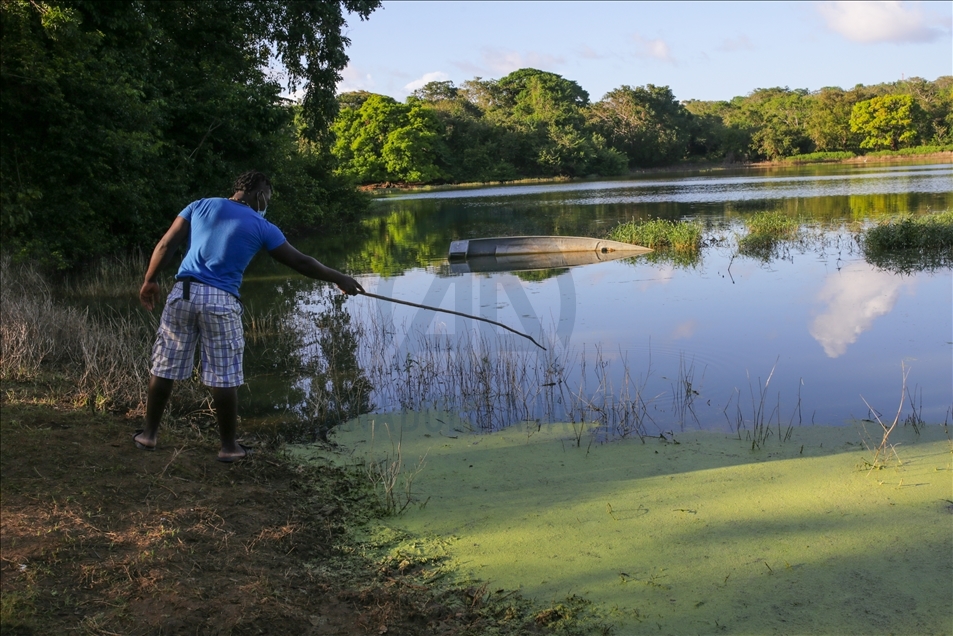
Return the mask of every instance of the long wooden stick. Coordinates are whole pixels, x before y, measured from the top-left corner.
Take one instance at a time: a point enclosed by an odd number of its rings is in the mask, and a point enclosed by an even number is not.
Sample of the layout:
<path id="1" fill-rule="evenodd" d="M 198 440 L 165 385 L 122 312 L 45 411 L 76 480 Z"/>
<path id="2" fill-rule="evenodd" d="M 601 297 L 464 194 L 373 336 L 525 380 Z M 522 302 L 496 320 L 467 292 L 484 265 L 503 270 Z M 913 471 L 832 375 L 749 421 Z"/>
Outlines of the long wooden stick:
<path id="1" fill-rule="evenodd" d="M 534 344 L 545 351 L 547 350 L 530 336 L 520 332 L 504 324 L 489 319 L 484 317 L 472 315 L 456 311 L 429 306 L 383 296 L 368 292 L 362 292 L 362 295 L 386 301 L 404 305 L 434 311 L 447 313 L 471 319 L 485 322 L 502 327 L 507 330 L 515 334 L 528 339 Z"/>

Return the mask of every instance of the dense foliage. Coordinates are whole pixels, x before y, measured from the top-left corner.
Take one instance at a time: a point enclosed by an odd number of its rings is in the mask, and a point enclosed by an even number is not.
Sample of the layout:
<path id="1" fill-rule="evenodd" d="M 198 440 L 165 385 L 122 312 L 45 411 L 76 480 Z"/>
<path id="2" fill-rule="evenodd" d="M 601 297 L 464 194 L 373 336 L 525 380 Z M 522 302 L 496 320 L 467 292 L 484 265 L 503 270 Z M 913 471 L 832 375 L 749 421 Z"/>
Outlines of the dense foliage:
<path id="1" fill-rule="evenodd" d="M 622 86 L 608 93 L 599 101 L 591 104 L 588 94 L 575 82 L 555 74 L 523 68 L 498 80 L 473 79 L 458 87 L 451 82 L 432 82 L 414 92 L 404 105 L 388 97 L 363 92 L 342 94 L 339 98 L 342 108 L 333 128 L 338 137 L 333 152 L 340 162 L 340 173 L 367 183 L 394 182 L 432 183 L 449 182 L 483 182 L 532 177 L 614 175 L 632 169 L 670 165 L 685 161 L 750 161 L 804 158 L 809 160 L 844 159 L 869 150 L 900 151 L 918 146 L 949 147 L 953 142 L 953 77 L 945 76 L 931 82 L 917 78 L 869 87 L 861 85 L 849 90 L 832 87 L 813 92 L 783 88 L 759 89 L 726 102 L 678 101 L 668 86 Z"/>
<path id="2" fill-rule="evenodd" d="M 253 167 L 274 174 L 277 189 L 272 215 L 287 230 L 321 224 L 357 201 L 348 182 L 332 174 L 333 159 L 328 152 L 327 131 L 338 110 L 334 91 L 346 62 L 345 13 L 352 12 L 364 20 L 379 4 L 379 0 L 301 1 L 279 0 L 221 0 L 98 2 L 91 0 L 4 0 L 0 12 L 2 33 L 0 150 L 0 230 L 6 249 L 60 268 L 133 246 L 150 247 L 179 210 L 193 197 L 227 195 L 235 174 Z M 294 106 L 279 97 L 282 87 L 303 92 L 301 103 Z M 287 71 L 283 84 L 269 68 L 277 59 Z"/>

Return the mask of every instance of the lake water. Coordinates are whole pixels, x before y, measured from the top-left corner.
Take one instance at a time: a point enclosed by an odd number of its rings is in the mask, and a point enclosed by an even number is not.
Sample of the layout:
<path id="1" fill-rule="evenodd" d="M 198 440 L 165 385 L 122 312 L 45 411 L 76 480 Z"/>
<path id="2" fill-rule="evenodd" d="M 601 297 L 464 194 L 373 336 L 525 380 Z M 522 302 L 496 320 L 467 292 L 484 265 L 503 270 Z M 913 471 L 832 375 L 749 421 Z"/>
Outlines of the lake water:
<path id="1" fill-rule="evenodd" d="M 906 373 L 904 418 L 914 413 L 929 423 L 948 420 L 953 402 L 953 275 L 949 268 L 900 274 L 868 264 L 853 235 L 858 227 L 888 215 L 949 210 L 953 205 L 953 165 L 889 165 L 881 164 L 693 173 L 635 179 L 444 190 L 382 197 L 375 201 L 363 235 L 300 238 L 294 244 L 326 263 L 353 274 L 370 293 L 488 317 L 528 334 L 547 345 L 548 352 L 500 328 L 454 316 L 358 297 L 346 301 L 347 328 L 364 329 L 351 356 L 374 388 L 369 400 L 376 409 L 443 407 L 466 415 L 476 428 L 497 427 L 518 419 L 601 421 L 610 434 L 656 434 L 688 428 L 750 430 L 759 422 L 784 425 L 840 424 L 878 412 L 886 422 L 896 414 Z M 652 218 L 698 219 L 706 223 L 705 248 L 693 263 L 646 257 L 529 271 L 469 272 L 446 261 L 451 240 L 492 236 L 547 234 L 601 237 L 619 221 Z M 328 306 L 325 288 L 259 258 L 248 272 L 242 295 L 251 308 L 279 307 L 306 333 L 314 330 L 305 312 Z M 317 384 L 331 385 L 327 375 L 292 378 L 255 364 L 253 350 L 248 357 L 249 386 L 260 415 L 302 407 Z M 784 246 L 769 258 L 744 257 L 737 250 L 745 216 L 764 209 L 797 216 L 806 227 L 805 239 Z M 320 351 L 313 337 L 306 356 Z"/>

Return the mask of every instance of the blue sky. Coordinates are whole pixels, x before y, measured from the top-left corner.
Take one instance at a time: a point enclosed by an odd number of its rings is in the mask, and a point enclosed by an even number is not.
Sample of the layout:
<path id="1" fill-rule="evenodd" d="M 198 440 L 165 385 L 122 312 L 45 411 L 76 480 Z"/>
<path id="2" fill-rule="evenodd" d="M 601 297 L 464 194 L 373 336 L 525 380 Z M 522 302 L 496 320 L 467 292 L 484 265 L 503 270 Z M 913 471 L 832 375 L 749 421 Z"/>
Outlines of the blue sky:
<path id="1" fill-rule="evenodd" d="M 641 86 L 649 83 L 670 86 L 678 99 L 726 100 L 759 88 L 778 86 L 816 90 L 823 87 L 882 83 L 916 75 L 929 80 L 953 73 L 953 2 L 934 2 L 416 2 L 387 1 L 365 21 L 350 15 L 345 32 L 351 40 L 350 61 L 338 91 L 367 90 L 403 100 L 413 89 L 430 80 L 452 80 L 457 86 L 474 77 L 499 78 L 519 68 L 530 67 L 556 73 L 581 85 L 594 101 L 620 85 Z"/>

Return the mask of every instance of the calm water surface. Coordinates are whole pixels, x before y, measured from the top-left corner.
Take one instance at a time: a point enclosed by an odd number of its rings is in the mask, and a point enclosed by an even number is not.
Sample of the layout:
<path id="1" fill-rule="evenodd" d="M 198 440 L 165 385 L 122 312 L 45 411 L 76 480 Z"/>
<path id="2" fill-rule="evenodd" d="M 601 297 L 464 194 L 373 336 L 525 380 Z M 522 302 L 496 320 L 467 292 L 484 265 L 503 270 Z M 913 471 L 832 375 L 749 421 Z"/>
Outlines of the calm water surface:
<path id="1" fill-rule="evenodd" d="M 867 404 L 892 419 L 900 400 L 904 369 L 908 370 L 907 392 L 925 421 L 943 422 L 953 405 L 953 279 L 950 269 L 901 275 L 869 265 L 845 226 L 899 213 L 921 214 L 953 208 L 953 166 L 947 164 L 814 167 L 757 171 L 702 173 L 629 180 L 458 189 L 383 197 L 375 202 L 366 235 L 347 239 L 312 237 L 295 243 L 330 265 L 351 271 L 370 292 L 496 319 L 551 344 L 548 355 L 498 328 L 443 314 L 401 307 L 366 298 L 350 299 L 346 305 L 355 324 L 368 324 L 389 334 L 357 357 L 364 361 L 394 355 L 404 360 L 443 340 L 466 337 L 480 350 L 516 349 L 537 371 L 555 362 L 566 365 L 564 391 L 618 395 L 626 386 L 637 389 L 648 433 L 691 427 L 727 429 L 737 425 L 739 413 L 749 424 L 762 401 L 769 416 L 785 424 L 837 424 L 869 415 Z M 695 264 L 676 264 L 643 257 L 540 271 L 464 273 L 446 263 L 449 244 L 454 239 L 523 234 L 602 235 L 619 221 L 652 217 L 703 219 L 709 245 Z M 798 215 L 813 238 L 787 247 L 767 261 L 738 255 L 736 241 L 745 216 L 764 209 Z M 318 307 L 326 301 L 319 285 L 291 277 L 265 259 L 254 262 L 242 293 L 252 306 Z M 266 372 L 251 372 L 251 394 L 279 409 L 294 405 L 310 387 L 307 378 L 296 383 L 296 393 L 284 393 Z M 371 399 L 378 409 L 399 407 L 393 393 L 380 389 Z"/>

